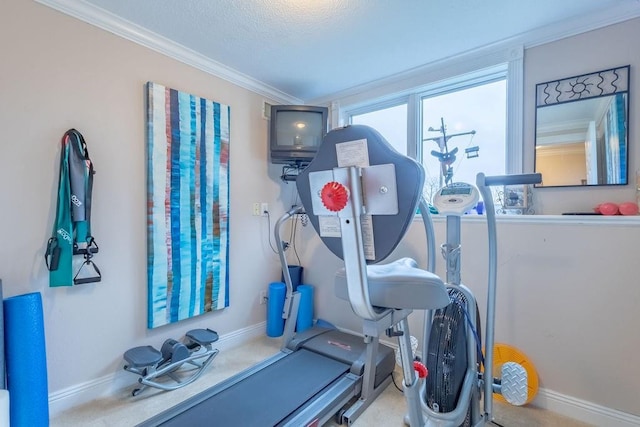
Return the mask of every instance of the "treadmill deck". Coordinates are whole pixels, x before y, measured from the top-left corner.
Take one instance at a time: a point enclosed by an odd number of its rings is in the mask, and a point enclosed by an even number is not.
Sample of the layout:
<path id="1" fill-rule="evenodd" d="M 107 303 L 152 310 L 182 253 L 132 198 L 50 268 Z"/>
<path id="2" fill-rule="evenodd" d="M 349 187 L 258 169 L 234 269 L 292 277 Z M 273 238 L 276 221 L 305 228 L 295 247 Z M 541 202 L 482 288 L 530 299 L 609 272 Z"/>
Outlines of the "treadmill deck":
<path id="1" fill-rule="evenodd" d="M 203 400 L 200 394 L 144 422 L 140 426 L 175 426 L 198 425 L 243 426 L 275 426 L 336 380 L 349 371 L 350 366 L 307 350 L 301 349 L 286 356 L 252 375 L 249 380 L 242 381 Z"/>

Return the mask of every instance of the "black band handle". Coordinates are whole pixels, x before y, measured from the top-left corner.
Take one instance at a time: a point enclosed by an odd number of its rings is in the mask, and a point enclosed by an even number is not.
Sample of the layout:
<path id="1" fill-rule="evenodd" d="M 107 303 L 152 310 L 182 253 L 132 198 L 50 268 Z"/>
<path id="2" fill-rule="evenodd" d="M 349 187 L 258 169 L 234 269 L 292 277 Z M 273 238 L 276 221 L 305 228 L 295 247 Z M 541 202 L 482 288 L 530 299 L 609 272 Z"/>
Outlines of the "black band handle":
<path id="1" fill-rule="evenodd" d="M 49 271 L 54 271 L 58 269 L 59 262 L 61 250 L 62 249 L 58 246 L 57 239 L 52 237 L 49 240 L 47 244 L 47 248 L 45 252 L 45 263 Z"/>
<path id="2" fill-rule="evenodd" d="M 101 281 L 101 273 L 98 267 L 92 261 L 88 260 L 83 263 L 78 271 L 74 277 L 74 284 L 78 285 L 99 282 Z M 78 276 L 85 265 L 90 265 L 94 270 L 97 275 L 92 277 L 78 278 Z"/>

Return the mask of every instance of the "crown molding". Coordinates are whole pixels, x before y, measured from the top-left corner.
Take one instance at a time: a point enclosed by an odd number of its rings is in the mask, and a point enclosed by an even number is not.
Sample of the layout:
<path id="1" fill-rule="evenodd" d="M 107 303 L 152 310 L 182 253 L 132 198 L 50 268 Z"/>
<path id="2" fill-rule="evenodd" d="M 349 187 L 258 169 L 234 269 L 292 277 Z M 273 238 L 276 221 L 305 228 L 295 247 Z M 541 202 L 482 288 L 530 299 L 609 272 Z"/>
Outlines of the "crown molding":
<path id="1" fill-rule="evenodd" d="M 405 90 L 410 87 L 424 85 L 428 82 L 437 81 L 441 78 L 463 73 L 467 70 L 475 70 L 510 61 L 521 60 L 524 54 L 524 50 L 636 18 L 640 16 L 640 0 L 629 0 L 618 6 L 598 15 L 587 15 L 570 20 L 556 23 L 467 51 L 458 53 L 442 59 L 387 77 L 315 99 L 309 102 L 320 104 L 339 99 L 349 104 L 353 98 L 357 103 L 364 94 L 385 94 Z"/>
<path id="2" fill-rule="evenodd" d="M 522 34 L 517 37 L 526 49 L 542 45 L 580 34 L 640 17 L 640 2 L 637 0 L 628 0 L 620 3 L 619 7 L 609 9 L 606 11 L 597 15 L 593 14 L 587 15 L 568 21 L 564 21 L 549 25 L 534 31 Z"/>
<path id="3" fill-rule="evenodd" d="M 534 47 L 635 18 L 640 17 L 640 1 L 626 1 L 619 7 L 610 9 L 598 15 L 587 15 L 568 21 L 560 22 L 476 49 L 453 56 L 340 92 L 321 97 L 312 101 L 327 103 L 336 99 L 346 98 L 382 87 L 391 87 L 414 80 L 419 75 L 429 74 L 435 70 L 447 69 L 471 59 L 484 57 L 481 62 L 487 62 L 487 55 L 492 56 L 504 57 L 505 53 L 509 60 L 513 60 L 512 55 L 520 50 Z M 277 102 L 295 104 L 303 101 L 209 58 L 158 34 L 145 29 L 131 22 L 83 0 L 34 0 L 37 2 L 167 56 Z"/>
<path id="4" fill-rule="evenodd" d="M 36 2 L 140 45 L 162 54 L 243 88 L 249 90 L 274 101 L 286 104 L 303 103 L 299 99 L 263 83 L 194 51 L 182 45 L 133 23 L 83 0 L 35 0 Z"/>

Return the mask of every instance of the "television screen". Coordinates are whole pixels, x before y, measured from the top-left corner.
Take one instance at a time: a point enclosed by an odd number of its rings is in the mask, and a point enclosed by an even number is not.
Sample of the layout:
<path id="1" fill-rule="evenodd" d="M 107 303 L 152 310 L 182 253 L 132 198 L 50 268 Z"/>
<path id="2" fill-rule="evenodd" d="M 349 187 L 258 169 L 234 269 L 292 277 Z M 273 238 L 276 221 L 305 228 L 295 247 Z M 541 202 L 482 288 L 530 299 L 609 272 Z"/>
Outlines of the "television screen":
<path id="1" fill-rule="evenodd" d="M 305 166 L 313 159 L 327 131 L 328 108 L 324 107 L 297 105 L 271 105 L 270 144 L 271 163 Z"/>

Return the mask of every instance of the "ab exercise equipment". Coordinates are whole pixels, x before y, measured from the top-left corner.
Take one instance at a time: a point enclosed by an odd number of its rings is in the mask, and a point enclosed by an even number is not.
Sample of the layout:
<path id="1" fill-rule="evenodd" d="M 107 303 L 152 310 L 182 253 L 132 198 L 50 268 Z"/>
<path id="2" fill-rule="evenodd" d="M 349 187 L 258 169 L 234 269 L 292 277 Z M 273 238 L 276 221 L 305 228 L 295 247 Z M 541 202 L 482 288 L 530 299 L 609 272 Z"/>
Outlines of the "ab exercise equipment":
<path id="1" fill-rule="evenodd" d="M 195 329 L 187 332 L 182 343 L 173 339 L 167 339 L 163 344 L 160 351 L 151 346 L 141 346 L 130 349 L 125 352 L 123 357 L 126 362 L 124 369 L 140 376 L 138 381 L 142 386 L 133 390 L 132 395 L 136 396 L 148 386 L 154 387 L 163 390 L 174 390 L 194 382 L 219 353 L 218 349 L 213 348 L 211 344 L 218 340 L 218 333 L 209 329 Z M 187 375 L 179 375 L 186 371 Z"/>

